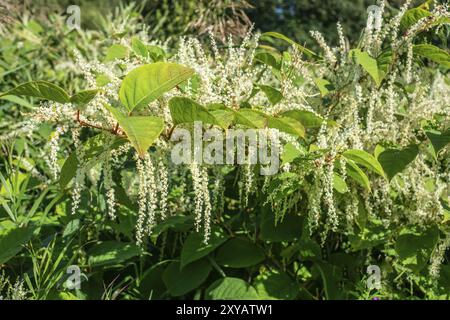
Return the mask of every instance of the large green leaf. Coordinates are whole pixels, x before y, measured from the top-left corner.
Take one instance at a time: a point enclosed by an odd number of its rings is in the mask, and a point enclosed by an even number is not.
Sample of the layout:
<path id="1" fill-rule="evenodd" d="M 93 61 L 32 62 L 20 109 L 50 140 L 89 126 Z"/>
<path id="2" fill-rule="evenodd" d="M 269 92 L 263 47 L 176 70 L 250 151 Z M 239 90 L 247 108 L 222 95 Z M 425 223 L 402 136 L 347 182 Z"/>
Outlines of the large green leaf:
<path id="1" fill-rule="evenodd" d="M 410 162 L 411 162 L 415 159 L 419 151 L 418 146 L 413 144 L 406 147 L 402 149 L 386 149 L 378 155 L 378 160 L 382 166 L 385 172 L 390 180 L 398 173 L 404 170 Z"/>
<path id="2" fill-rule="evenodd" d="M 268 271 L 262 273 L 255 278 L 254 285 L 260 298 L 266 300 L 280 299 L 281 300 L 291 300 L 296 298 L 299 292 L 299 289 L 295 281 L 292 280 L 286 273 L 282 273 L 275 271 L 270 272 Z"/>
<path id="3" fill-rule="evenodd" d="M 108 145 L 107 141 L 111 138 L 104 134 L 99 134 L 95 136 L 90 138 L 83 144 L 85 165 L 88 169 L 98 163 L 97 159 L 103 153 L 117 148 L 125 143 L 126 143 L 126 139 L 119 137 L 114 137 L 112 141 Z M 78 168 L 79 164 L 76 153 L 74 150 L 66 160 L 61 170 L 60 177 L 59 181 L 61 189 L 64 189 L 71 180 L 75 177 L 77 168 Z"/>
<path id="4" fill-rule="evenodd" d="M 119 93 L 120 100 L 128 110 L 130 113 L 136 108 L 143 107 L 162 96 L 163 94 L 189 78 L 194 74 L 194 70 L 190 68 L 174 63 L 158 62 L 138 67 L 128 73 L 122 83 Z"/>
<path id="5" fill-rule="evenodd" d="M 167 291 L 166 286 L 162 278 L 168 262 L 167 259 L 156 264 L 154 264 L 146 270 L 142 277 L 142 278 L 139 282 L 138 289 L 144 299 L 158 299 Z"/>
<path id="6" fill-rule="evenodd" d="M 95 267 L 107 265 L 113 265 L 120 264 L 136 256 L 140 255 L 141 251 L 140 247 L 133 243 L 122 242 L 116 241 L 107 241 L 96 245 L 87 252 L 89 257 L 88 261 L 90 266 Z"/>
<path id="7" fill-rule="evenodd" d="M 169 102 L 169 107 L 174 125 L 185 123 L 192 123 L 196 121 L 200 121 L 204 123 L 216 125 L 220 126 L 223 124 L 218 121 L 214 115 L 209 112 L 206 108 L 194 101 L 188 98 L 180 97 L 173 97 Z"/>
<path id="8" fill-rule="evenodd" d="M 440 150 L 441 150 L 446 147 L 446 145 L 450 143 L 450 128 L 443 132 L 428 130 L 425 132 L 432 145 L 434 153 L 435 158 L 436 157 Z"/>
<path id="9" fill-rule="evenodd" d="M 403 265 L 416 272 L 417 272 L 424 268 L 427 263 L 432 251 L 436 245 L 439 237 L 439 228 L 435 225 L 425 230 L 419 231 L 407 229 L 403 230 L 397 239 L 395 245 L 395 249 Z"/>
<path id="10" fill-rule="evenodd" d="M 31 238 L 35 229 L 36 228 L 28 227 L 22 228 L 14 227 L 16 228 L 5 229 L 0 231 L 0 265 L 5 263 L 12 258 L 21 251 L 23 247 Z"/>
<path id="11" fill-rule="evenodd" d="M 175 297 L 183 295 L 199 287 L 207 278 L 212 268 L 211 264 L 210 264 L 206 258 L 194 262 L 185 267 L 181 269 L 180 266 L 180 262 L 176 261 L 171 263 L 164 272 L 162 276 L 164 282 L 170 294 Z"/>
<path id="12" fill-rule="evenodd" d="M 164 128 L 164 120 L 161 118 L 153 116 L 126 116 L 119 110 L 110 106 L 106 106 L 107 108 L 118 122 L 120 126 L 126 134 L 128 139 L 142 159 L 150 147 L 160 135 Z"/>
<path id="13" fill-rule="evenodd" d="M 30 96 L 42 99 L 49 100 L 61 103 L 70 103 L 70 98 L 68 94 L 65 90 L 58 86 L 54 84 L 44 81 L 38 80 L 40 81 L 33 81 L 22 84 L 4 93 L 0 94 L 0 97 L 8 95 Z"/>
<path id="14" fill-rule="evenodd" d="M 263 261 L 265 257 L 262 249 L 248 240 L 241 238 L 235 238 L 227 241 L 218 251 L 216 257 L 216 261 L 221 265 L 232 268 L 244 268 L 252 266 L 257 264 Z"/>
<path id="15" fill-rule="evenodd" d="M 383 168 L 376 158 L 370 154 L 363 150 L 353 149 L 344 152 L 343 155 L 346 159 L 352 160 L 356 163 L 361 165 L 378 174 L 384 177 L 386 176 L 384 172 Z"/>
<path id="16" fill-rule="evenodd" d="M 218 229 L 213 229 L 208 244 L 205 244 L 203 235 L 199 233 L 191 233 L 186 240 L 184 244 L 181 252 L 180 261 L 180 267 L 183 268 L 187 265 L 204 257 L 213 251 L 226 241 L 227 237 Z"/>
<path id="17" fill-rule="evenodd" d="M 322 280 L 323 287 L 326 300 L 342 300 L 344 297 L 345 291 L 340 289 L 340 282 L 342 278 L 342 272 L 341 268 L 331 264 L 319 261 L 317 261 L 313 266 L 313 271 L 319 274 Z"/>
<path id="18" fill-rule="evenodd" d="M 450 68 L 450 54 L 446 51 L 435 46 L 430 44 L 418 44 L 420 45 L 415 45 L 413 46 L 413 50 L 414 54 L 424 57 L 444 66 L 447 68 Z"/>
<path id="19" fill-rule="evenodd" d="M 349 52 L 350 56 L 354 56 L 355 57 L 357 62 L 373 79 L 377 85 L 378 86 L 379 86 L 381 82 L 381 78 L 379 73 L 377 60 L 373 58 L 366 52 L 361 51 L 360 49 L 354 49 Z"/>
<path id="20" fill-rule="evenodd" d="M 260 227 L 261 230 L 260 235 L 260 239 L 266 241 L 273 242 L 277 242 L 292 241 L 296 239 L 300 238 L 301 234 L 302 226 L 302 218 L 295 214 L 286 214 L 281 221 L 278 221 L 275 225 L 275 215 L 268 210 L 264 210 L 261 218 Z"/>
<path id="21" fill-rule="evenodd" d="M 229 277 L 225 277 L 216 281 L 209 286 L 206 291 L 205 295 L 205 299 L 212 300 L 255 300 L 260 299 L 254 287 L 247 283 L 242 279 Z"/>

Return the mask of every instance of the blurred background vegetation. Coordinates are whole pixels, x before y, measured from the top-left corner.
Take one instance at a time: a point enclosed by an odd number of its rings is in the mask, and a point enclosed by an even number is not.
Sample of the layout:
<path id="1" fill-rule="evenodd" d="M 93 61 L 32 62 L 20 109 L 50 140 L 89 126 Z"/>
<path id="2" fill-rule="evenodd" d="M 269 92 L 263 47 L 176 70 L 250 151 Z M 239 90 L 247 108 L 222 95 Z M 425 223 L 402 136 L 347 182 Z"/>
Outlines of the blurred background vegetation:
<path id="1" fill-rule="evenodd" d="M 16 17 L 23 17 L 25 11 L 38 20 L 44 20 L 54 13 L 64 14 L 67 7 L 73 4 L 81 6 L 81 11 L 82 28 L 95 29 L 101 28 L 106 16 L 113 14 L 120 6 L 124 7 L 131 3 L 135 3 L 135 10 L 145 24 L 149 25 L 150 37 L 154 39 L 176 41 L 183 35 L 197 35 L 201 37 L 207 37 L 209 29 L 221 40 L 226 40 L 226 35 L 230 34 L 240 37 L 244 36 L 253 22 L 256 30 L 265 31 L 277 31 L 302 43 L 314 46 L 314 42 L 309 36 L 309 30 L 317 30 L 323 33 L 332 44 L 336 41 L 336 22 L 340 21 L 350 41 L 358 40 L 359 34 L 350 32 L 350 30 L 361 30 L 367 18 L 367 7 L 378 2 L 374 0 L 199 0 L 147 0 L 141 1 L 119 0 L 25 0 L 20 2 L 9 0 L 2 0 L 3 6 L 9 8 L 7 12 L 14 12 Z M 401 0 L 391 0 L 387 6 L 389 11 L 393 12 L 405 1 Z"/>

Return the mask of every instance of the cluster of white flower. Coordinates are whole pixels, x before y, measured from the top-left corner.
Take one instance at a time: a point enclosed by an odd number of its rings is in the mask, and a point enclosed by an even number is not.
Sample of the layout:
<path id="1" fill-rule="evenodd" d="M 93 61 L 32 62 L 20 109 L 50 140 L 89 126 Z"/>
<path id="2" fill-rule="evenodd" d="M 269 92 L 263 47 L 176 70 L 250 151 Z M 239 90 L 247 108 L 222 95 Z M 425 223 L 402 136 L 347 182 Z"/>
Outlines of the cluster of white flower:
<path id="1" fill-rule="evenodd" d="M 439 278 L 441 266 L 444 261 L 446 252 L 450 247 L 450 235 L 447 235 L 446 238 L 445 238 L 441 241 L 433 252 L 431 258 L 431 262 L 429 268 L 429 272 L 431 276 L 434 280 Z"/>
<path id="2" fill-rule="evenodd" d="M 192 177 L 193 186 L 195 195 L 195 224 L 197 232 L 200 230 L 202 220 L 203 218 L 204 230 L 204 242 L 208 243 L 210 237 L 211 227 L 211 213 L 212 209 L 210 197 L 209 184 L 209 178 L 207 168 L 201 167 L 196 163 L 194 161 L 190 166 Z"/>
<path id="3" fill-rule="evenodd" d="M 12 284 L 10 280 L 5 274 L 3 271 L 1 274 L 0 272 L 0 300 L 26 300 L 28 294 L 24 287 L 24 283 L 23 280 L 18 279 Z M 3 297 L 2 293 L 6 294 Z"/>
<path id="4" fill-rule="evenodd" d="M 331 48 L 319 32 L 313 30 L 311 34 L 323 51 L 325 61 L 309 61 L 296 45 L 283 55 L 282 76 L 274 76 L 270 69 L 254 61 L 259 35 L 249 35 L 237 46 L 230 37 L 226 48 L 220 51 L 211 35 L 210 55 L 196 38 L 181 39 L 178 51 L 170 60 L 193 68 L 197 73 L 183 90 L 176 88 L 150 104 L 149 112 L 165 119 L 167 125 L 172 126 L 168 97 L 183 94 L 203 104 L 218 103 L 237 109 L 247 102 L 271 115 L 277 115 L 288 110 L 305 110 L 327 119 L 332 118 L 337 124 L 332 126 L 325 120 L 318 131 L 315 146 L 328 152 L 314 162 L 312 169 L 297 168 L 290 164 L 283 167 L 284 173 L 296 172 L 303 178 L 312 173 L 312 182 L 304 181 L 308 188 L 307 196 L 310 231 L 315 230 L 323 221 L 326 232 L 338 230 L 342 222 L 350 228 L 358 213 L 358 197 L 352 195 L 341 207 L 337 203 L 334 188 L 335 173 L 339 173 L 350 189 L 349 194 L 359 194 L 357 187 L 346 175 L 346 161 L 339 154 L 348 149 L 374 150 L 377 145 L 385 143 L 402 147 L 419 142 L 414 132 L 420 130 L 424 119 L 431 119 L 438 114 L 450 119 L 449 86 L 438 72 L 430 87 L 419 77 L 420 71 L 415 64 L 411 35 L 430 26 L 429 19 L 421 20 L 410 28 L 406 35 L 399 37 L 400 23 L 411 1 L 407 0 L 395 17 L 385 23 L 382 19 L 386 1 L 380 1 L 378 11 L 370 11 L 361 48 L 374 57 L 378 55 L 387 41 L 396 54 L 406 54 L 406 59 L 398 59 L 394 70 L 388 70 L 382 86 L 375 87 L 367 74 L 353 64 L 348 54 L 349 48 L 341 24 L 337 24 L 339 47 Z M 30 128 L 43 121 L 51 121 L 59 125 L 50 142 L 49 162 L 53 177 L 57 177 L 59 167 L 57 163 L 58 139 L 63 132 L 71 131 L 77 155 L 78 167 L 72 189 L 72 212 L 76 214 L 84 185 L 86 160 L 79 136 L 79 123 L 111 130 L 118 124 L 104 108 L 104 104 L 117 101 L 121 80 L 127 72 L 143 62 L 141 58 L 133 57 L 102 63 L 95 60 L 87 61 L 76 51 L 76 63 L 91 90 L 97 88 L 97 75 L 102 74 L 109 81 L 80 114 L 73 104 L 44 103 L 34 115 Z M 419 156 L 404 172 L 390 182 L 373 178 L 374 192 L 361 194 L 368 213 L 388 221 L 407 217 L 411 222 L 434 221 L 443 217 L 438 200 L 449 178 L 435 175 L 428 161 Z M 170 145 L 161 138 L 156 142 L 157 152 L 136 159 L 138 182 L 138 203 L 137 242 L 142 243 L 155 225 L 157 217 L 163 219 L 179 208 L 169 203 L 169 176 L 184 177 L 184 170 L 171 168 L 166 161 Z M 223 206 L 223 177 L 219 170 L 194 163 L 190 166 L 194 196 L 193 202 L 183 195 L 178 205 L 192 206 L 195 216 L 195 225 L 198 232 L 203 222 L 205 243 L 210 238 L 212 210 Z M 116 211 L 116 200 L 112 175 L 115 163 L 130 150 L 130 144 L 126 144 L 95 160 L 103 163 L 104 186 L 106 191 L 108 214 L 114 219 Z M 325 108 L 312 103 L 310 98 L 320 96 L 314 81 L 317 77 L 329 80 L 336 88 L 342 88 L 336 104 Z M 268 203 L 282 216 L 299 202 L 301 196 L 299 192 L 290 193 L 286 199 L 280 200 L 276 195 L 290 184 L 279 186 L 268 195 Z M 254 174 L 252 165 L 244 164 L 240 181 L 242 205 L 247 205 L 249 196 L 258 186 L 259 180 Z M 271 85 L 279 89 L 284 98 L 273 106 L 263 92 L 253 93 L 259 84 Z M 272 128 L 268 134 L 276 135 L 277 144 L 271 147 L 281 149 L 281 145 L 288 142 L 300 148 L 299 140 Z M 448 16 L 448 7 L 438 5 L 432 13 L 433 20 Z M 407 84 L 414 84 L 414 90 L 404 91 L 397 85 L 403 71 Z M 405 199 L 406 207 L 398 207 L 392 200 L 392 191 Z M 211 186 L 208 171 L 218 175 Z M 129 41 L 122 38 L 120 43 L 131 49 Z M 435 188 L 431 191 L 426 187 L 431 179 Z M 181 189 L 186 195 L 188 191 L 187 183 Z M 263 191 L 272 179 L 266 178 Z M 401 51 L 404 44 L 407 51 Z"/>

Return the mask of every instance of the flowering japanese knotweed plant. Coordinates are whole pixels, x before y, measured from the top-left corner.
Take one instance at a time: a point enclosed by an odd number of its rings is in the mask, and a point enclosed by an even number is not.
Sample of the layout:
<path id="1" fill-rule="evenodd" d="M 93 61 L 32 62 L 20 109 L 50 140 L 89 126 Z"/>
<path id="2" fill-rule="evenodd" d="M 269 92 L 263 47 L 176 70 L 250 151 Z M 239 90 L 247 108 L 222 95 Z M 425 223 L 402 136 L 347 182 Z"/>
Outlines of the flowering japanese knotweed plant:
<path id="1" fill-rule="evenodd" d="M 306 215 L 310 232 L 319 231 L 324 241 L 331 231 L 349 235 L 353 247 L 360 245 L 366 231 L 373 227 L 391 228 L 408 234 L 412 225 L 427 228 L 433 240 L 429 255 L 438 262 L 448 243 L 448 183 L 450 176 L 448 153 L 450 109 L 448 77 L 444 74 L 450 66 L 449 52 L 429 43 L 428 36 L 443 29 L 450 20 L 447 5 L 425 6 L 408 10 L 409 1 L 389 20 L 383 20 L 384 1 L 375 8 L 371 7 L 367 24 L 357 45 L 351 49 L 339 22 L 336 29 L 341 39 L 337 47 L 330 47 L 320 33 L 312 30 L 311 34 L 317 41 L 322 53 L 315 53 L 278 33 L 250 34 L 237 46 L 230 37 L 227 47 L 219 50 L 212 36 L 210 48 L 206 48 L 193 38 L 182 39 L 176 53 L 170 57 L 164 50 L 135 38 L 115 43 L 107 53 L 108 58 L 100 62 L 77 55 L 77 62 L 87 81 L 87 89 L 72 95 L 56 85 L 40 80 L 23 84 L 5 94 L 34 96 L 46 100 L 30 117 L 24 130 L 31 130 L 44 121 L 53 122 L 57 128 L 51 139 L 48 164 L 63 188 L 72 185 L 72 213 L 77 211 L 86 176 L 93 170 L 100 172 L 107 199 L 108 214 L 113 220 L 123 195 L 117 198 L 117 189 L 122 189 L 120 173 L 122 163 L 134 156 L 136 172 L 133 176 L 138 188 L 126 190 L 126 196 L 137 200 L 138 210 L 136 238 L 139 243 L 144 242 L 158 222 L 178 210 L 194 212 L 197 231 L 203 226 L 205 243 L 209 240 L 212 220 L 223 210 L 224 178 L 235 164 L 242 207 L 251 206 L 251 194 L 264 192 L 265 205 L 271 206 L 278 220 L 288 213 Z M 249 160 L 256 155 L 250 139 L 244 135 L 241 146 L 246 161 L 233 160 L 213 163 L 195 157 L 181 164 L 173 163 L 171 155 L 181 136 L 208 135 L 211 141 L 215 136 L 239 129 L 253 129 L 270 137 L 267 147 L 274 154 L 280 153 L 280 171 L 272 175 L 260 175 L 261 162 Z M 172 176 L 192 177 L 193 201 L 183 199 L 178 206 L 169 202 Z M 70 132 L 76 150 L 66 159 L 61 169 L 58 163 L 58 138 Z M 285 41 L 290 47 L 284 53 L 260 41 Z M 207 140 L 186 148 L 196 154 L 197 147 L 210 148 Z M 97 134 L 82 142 L 81 128 Z M 229 154 L 225 143 L 215 153 Z M 432 68 L 422 68 L 424 59 Z"/>

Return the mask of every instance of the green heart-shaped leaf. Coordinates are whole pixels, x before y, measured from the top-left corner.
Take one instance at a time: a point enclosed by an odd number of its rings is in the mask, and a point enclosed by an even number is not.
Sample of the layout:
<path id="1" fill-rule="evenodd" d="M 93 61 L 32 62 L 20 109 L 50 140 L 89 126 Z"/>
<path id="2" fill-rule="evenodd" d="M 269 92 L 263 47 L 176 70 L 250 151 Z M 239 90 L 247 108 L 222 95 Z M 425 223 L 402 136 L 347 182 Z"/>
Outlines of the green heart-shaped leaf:
<path id="1" fill-rule="evenodd" d="M 126 134 L 128 139 L 140 156 L 142 158 L 164 129 L 164 120 L 158 117 L 150 116 L 127 116 L 125 115 L 117 109 L 107 105 L 106 107 L 118 122 L 120 126 Z"/>
<path id="2" fill-rule="evenodd" d="M 126 76 L 122 83 L 119 93 L 120 100 L 130 112 L 137 108 L 143 107 L 162 96 L 166 92 L 170 90 L 193 75 L 194 71 L 193 69 L 174 63 L 158 62 L 155 63 L 144 65 L 134 69 Z"/>

